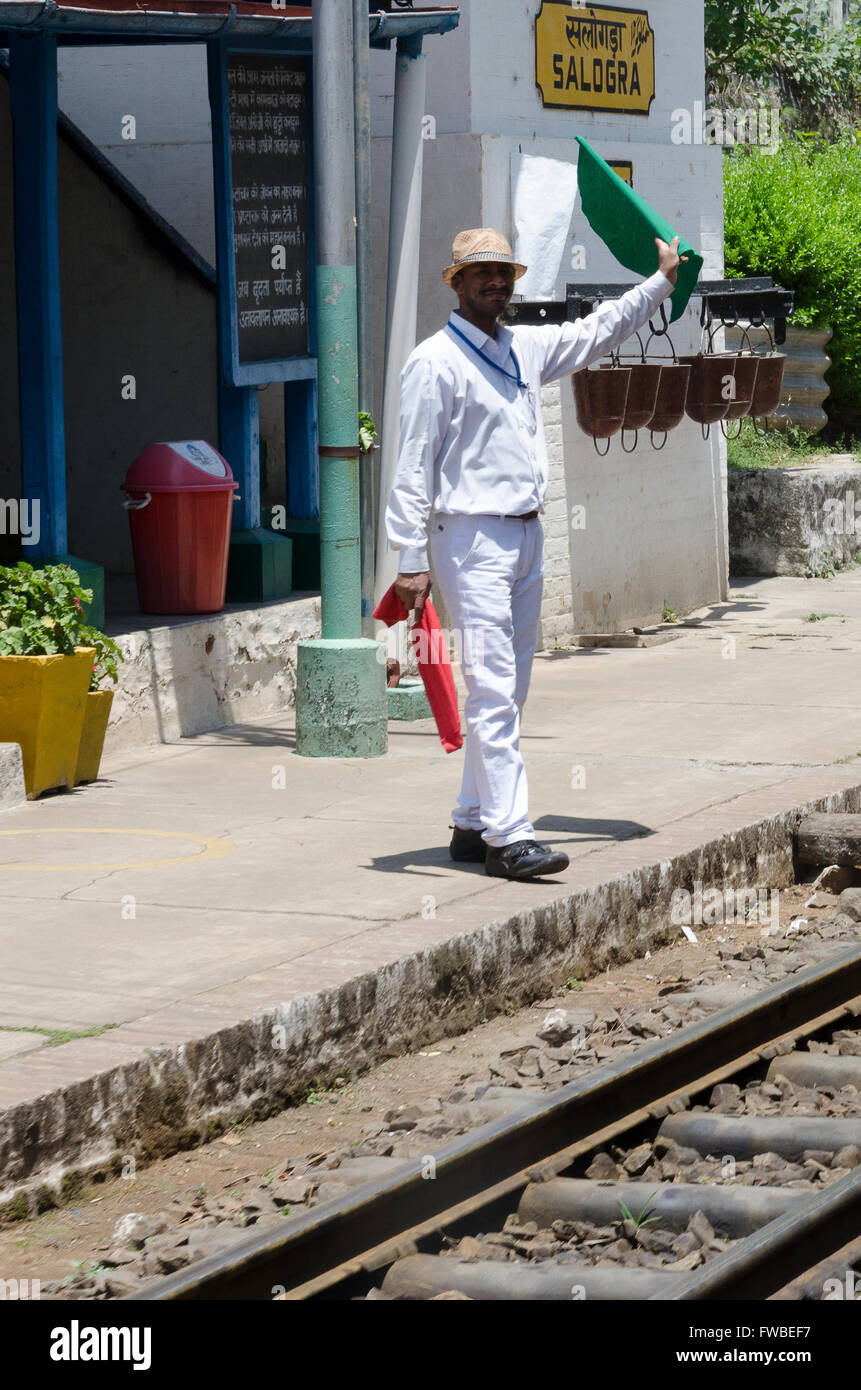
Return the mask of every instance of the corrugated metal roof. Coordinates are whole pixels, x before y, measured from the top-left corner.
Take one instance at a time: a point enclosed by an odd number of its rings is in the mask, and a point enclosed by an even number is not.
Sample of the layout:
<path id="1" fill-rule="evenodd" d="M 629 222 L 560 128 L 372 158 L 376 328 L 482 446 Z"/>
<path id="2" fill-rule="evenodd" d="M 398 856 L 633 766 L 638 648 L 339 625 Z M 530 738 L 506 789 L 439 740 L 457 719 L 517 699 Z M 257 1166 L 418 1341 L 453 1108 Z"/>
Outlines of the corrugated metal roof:
<path id="1" fill-rule="evenodd" d="M 176 3 L 161 3 L 144 0 L 62 0 L 55 5 L 46 0 L 45 10 L 84 10 L 93 12 L 171 14 L 228 14 L 232 8 L 238 14 L 252 14 L 271 19 L 312 18 L 312 5 L 275 4 L 275 0 L 180 0 Z M 369 17 L 373 18 L 380 13 L 418 17 L 454 11 L 457 6 L 393 6 L 390 0 L 388 4 L 382 4 L 377 8 L 369 8 Z M 5 0 L 3 10 L 19 5 L 32 9 L 34 0 Z"/>
<path id="2" fill-rule="evenodd" d="M 48 4 L 44 6 L 45 12 L 72 10 L 135 15 L 143 13 L 156 14 L 214 15 L 228 14 L 232 8 L 238 14 L 254 14 L 277 20 L 291 18 L 310 19 L 312 14 L 311 5 L 273 4 L 266 0 L 178 0 L 174 3 L 156 0 L 62 0 L 58 5 Z M 16 6 L 34 8 L 32 0 L 4 0 L 3 8 L 7 13 Z"/>
<path id="3" fill-rule="evenodd" d="M 258 33 L 263 37 L 310 37 L 312 5 L 282 5 L 271 0 L 83 0 L 81 0 L 0 0 L 0 35 L 19 29 L 57 33 L 61 42 L 87 33 L 104 37 L 129 35 L 193 37 L 219 33 Z M 456 6 L 412 8 L 403 7 L 395 0 L 396 9 L 370 9 L 369 16 L 373 43 L 385 46 L 401 35 L 444 32 L 457 26 L 460 14 Z M 265 31 L 260 26 L 262 21 L 269 21 Z"/>
<path id="4" fill-rule="evenodd" d="M 264 0 L 254 4 L 252 0 L 182 0 L 178 3 L 147 3 L 143 0 L 62 0 L 60 9 L 71 9 L 133 14 L 143 12 L 153 13 L 200 14 L 206 15 L 228 14 L 233 7 L 238 15 L 249 14 L 264 16 L 270 19 L 311 18 L 311 6 L 281 5 L 276 6 Z"/>

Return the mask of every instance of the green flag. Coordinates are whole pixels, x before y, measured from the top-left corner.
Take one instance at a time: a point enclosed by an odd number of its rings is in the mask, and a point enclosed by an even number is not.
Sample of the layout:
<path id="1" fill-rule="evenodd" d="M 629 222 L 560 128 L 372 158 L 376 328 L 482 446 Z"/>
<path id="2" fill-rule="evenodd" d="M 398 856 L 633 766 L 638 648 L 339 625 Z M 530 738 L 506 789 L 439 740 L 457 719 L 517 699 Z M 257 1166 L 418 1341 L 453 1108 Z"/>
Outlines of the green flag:
<path id="1" fill-rule="evenodd" d="M 591 227 L 623 266 L 648 278 L 658 269 L 658 257 L 654 239 L 657 235 L 669 244 L 677 234 L 669 224 L 653 210 L 641 195 L 626 184 L 581 136 L 576 138 L 581 150 L 578 165 L 578 181 L 584 213 Z M 672 308 L 671 321 L 676 321 L 684 312 L 703 265 L 703 257 L 682 237 L 678 253 L 689 258 L 679 266 L 676 286 L 671 297 Z"/>

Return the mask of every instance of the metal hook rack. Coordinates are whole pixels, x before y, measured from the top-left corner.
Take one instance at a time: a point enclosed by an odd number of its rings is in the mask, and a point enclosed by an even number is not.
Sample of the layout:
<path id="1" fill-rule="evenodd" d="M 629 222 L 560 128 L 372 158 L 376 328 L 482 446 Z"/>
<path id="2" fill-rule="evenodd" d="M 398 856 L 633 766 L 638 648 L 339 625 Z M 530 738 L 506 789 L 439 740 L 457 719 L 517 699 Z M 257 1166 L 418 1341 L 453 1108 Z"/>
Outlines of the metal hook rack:
<path id="1" fill-rule="evenodd" d="M 764 326 L 767 320 L 774 321 L 774 342 L 779 345 L 786 341 L 786 324 L 794 309 L 794 292 L 775 285 L 769 276 L 730 280 L 698 281 L 692 293 L 702 299 L 701 324 L 710 330 L 717 319 L 724 326 L 734 326 L 741 320 L 757 327 Z M 510 303 L 504 317 L 508 324 L 541 325 L 573 321 L 588 316 L 602 300 L 617 298 L 636 286 L 632 283 L 609 283 L 567 284 L 565 301 L 524 301 Z M 662 327 L 653 331 L 656 336 L 665 336 L 668 326 L 663 304 L 661 305 Z"/>
<path id="2" fill-rule="evenodd" d="M 702 294 L 701 325 L 709 331 L 717 319 L 723 327 L 733 326 L 743 321 L 754 327 L 764 327 L 768 319 L 774 321 L 774 343 L 781 346 L 786 340 L 786 324 L 794 309 L 794 292 L 775 285 L 769 277 L 755 277 L 750 279 L 698 282 L 694 292 Z"/>

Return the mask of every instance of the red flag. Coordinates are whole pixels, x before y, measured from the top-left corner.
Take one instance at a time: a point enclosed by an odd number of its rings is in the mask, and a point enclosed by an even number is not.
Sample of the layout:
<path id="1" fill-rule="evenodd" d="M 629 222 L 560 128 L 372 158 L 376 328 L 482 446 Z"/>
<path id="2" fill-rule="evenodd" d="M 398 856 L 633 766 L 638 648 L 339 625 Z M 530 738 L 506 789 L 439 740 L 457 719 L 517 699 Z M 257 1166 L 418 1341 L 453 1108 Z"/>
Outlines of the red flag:
<path id="1" fill-rule="evenodd" d="M 436 610 L 430 601 L 426 599 L 421 618 L 410 630 L 419 670 L 445 752 L 457 751 L 463 745 L 454 679 L 447 646 Z M 374 610 L 373 617 L 390 626 L 407 618 L 409 612 L 392 585 Z"/>

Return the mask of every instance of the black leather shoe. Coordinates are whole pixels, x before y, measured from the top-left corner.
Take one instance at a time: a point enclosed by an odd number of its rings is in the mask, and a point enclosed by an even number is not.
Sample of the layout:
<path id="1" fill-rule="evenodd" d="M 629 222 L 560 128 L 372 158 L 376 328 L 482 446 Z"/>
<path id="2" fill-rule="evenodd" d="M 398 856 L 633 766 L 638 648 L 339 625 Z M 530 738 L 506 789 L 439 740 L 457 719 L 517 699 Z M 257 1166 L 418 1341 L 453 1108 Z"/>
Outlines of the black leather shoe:
<path id="1" fill-rule="evenodd" d="M 458 827 L 453 827 L 453 834 L 450 845 L 450 854 L 452 859 L 459 862 L 465 862 L 482 863 L 486 861 L 487 847 L 480 831 L 463 829 Z"/>
<path id="2" fill-rule="evenodd" d="M 485 862 L 487 875 L 519 880 L 560 873 L 569 866 L 569 859 L 566 854 L 534 841 L 525 840 L 516 842 L 501 849 L 488 847 Z"/>

